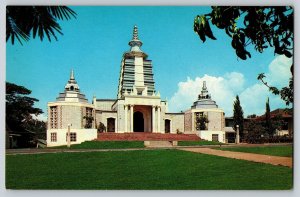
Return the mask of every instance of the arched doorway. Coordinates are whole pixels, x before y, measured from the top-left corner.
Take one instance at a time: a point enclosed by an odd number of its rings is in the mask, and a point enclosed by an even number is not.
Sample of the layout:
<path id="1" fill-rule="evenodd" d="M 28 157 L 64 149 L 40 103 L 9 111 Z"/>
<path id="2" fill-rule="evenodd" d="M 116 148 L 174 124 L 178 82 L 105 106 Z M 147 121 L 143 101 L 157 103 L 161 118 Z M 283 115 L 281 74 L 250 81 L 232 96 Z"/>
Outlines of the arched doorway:
<path id="1" fill-rule="evenodd" d="M 107 132 L 115 132 L 115 118 L 107 118 Z"/>
<path id="2" fill-rule="evenodd" d="M 136 112 L 135 112 L 133 116 L 134 116 L 133 119 L 133 128 L 134 132 L 144 132 L 144 120 L 143 113 L 142 113 L 138 111 Z"/>
<path id="3" fill-rule="evenodd" d="M 171 120 L 167 119 L 165 119 L 165 133 L 170 133 L 171 127 Z"/>

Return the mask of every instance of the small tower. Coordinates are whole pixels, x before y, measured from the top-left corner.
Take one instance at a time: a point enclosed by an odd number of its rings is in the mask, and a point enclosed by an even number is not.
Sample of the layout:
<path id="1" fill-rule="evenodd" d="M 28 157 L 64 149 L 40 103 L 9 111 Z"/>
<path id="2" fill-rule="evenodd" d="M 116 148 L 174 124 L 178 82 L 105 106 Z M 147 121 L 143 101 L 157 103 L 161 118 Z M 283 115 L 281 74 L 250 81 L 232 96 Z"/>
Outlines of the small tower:
<path id="1" fill-rule="evenodd" d="M 70 73 L 70 78 L 65 86 L 65 89 L 63 93 L 59 93 L 59 95 L 56 100 L 59 101 L 77 102 L 82 102 L 87 103 L 88 101 L 85 97 L 85 95 L 81 93 L 80 94 L 80 90 L 79 86 L 76 81 L 74 75 L 74 73 L 73 68 Z"/>
<path id="2" fill-rule="evenodd" d="M 211 98 L 211 95 L 209 93 L 206 85 L 206 81 L 203 81 L 203 84 L 201 92 L 198 96 L 198 100 L 194 102 L 193 107 L 192 105 L 192 109 L 205 108 L 218 108 L 218 106 L 215 101 L 214 102 Z"/>
<path id="3" fill-rule="evenodd" d="M 65 90 L 68 91 L 72 91 L 79 92 L 80 90 L 80 89 L 76 81 L 74 76 L 74 72 L 72 68 L 70 75 L 70 78 L 65 86 Z"/>
<path id="4" fill-rule="evenodd" d="M 202 87 L 201 94 L 198 95 L 198 100 L 203 99 L 211 99 L 211 96 L 208 92 L 206 85 L 206 81 L 203 81 L 203 86 Z"/>

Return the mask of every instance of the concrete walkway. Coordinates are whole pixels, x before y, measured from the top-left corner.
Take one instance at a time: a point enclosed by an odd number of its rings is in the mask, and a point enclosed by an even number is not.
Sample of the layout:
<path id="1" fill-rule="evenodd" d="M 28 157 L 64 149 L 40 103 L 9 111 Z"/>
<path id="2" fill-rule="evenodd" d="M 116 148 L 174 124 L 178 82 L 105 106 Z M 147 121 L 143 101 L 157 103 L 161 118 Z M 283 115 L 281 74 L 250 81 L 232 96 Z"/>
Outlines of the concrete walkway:
<path id="1" fill-rule="evenodd" d="M 293 166 L 293 162 L 291 157 L 286 157 L 274 156 L 258 154 L 250 153 L 236 152 L 219 150 L 208 148 L 196 148 L 192 147 L 190 148 L 177 148 L 178 150 L 182 150 L 186 151 L 199 153 L 212 155 L 230 158 L 250 161 L 264 163 L 274 165 L 279 165 L 286 166 L 292 168 Z"/>
<path id="2" fill-rule="evenodd" d="M 128 148 L 124 149 L 10 149 L 6 150 L 6 155 L 11 155 L 30 154 L 35 154 L 54 153 L 64 153 L 69 152 L 73 153 L 80 152 L 101 152 L 126 151 L 146 150 L 150 150 L 152 149 L 142 148 Z"/>

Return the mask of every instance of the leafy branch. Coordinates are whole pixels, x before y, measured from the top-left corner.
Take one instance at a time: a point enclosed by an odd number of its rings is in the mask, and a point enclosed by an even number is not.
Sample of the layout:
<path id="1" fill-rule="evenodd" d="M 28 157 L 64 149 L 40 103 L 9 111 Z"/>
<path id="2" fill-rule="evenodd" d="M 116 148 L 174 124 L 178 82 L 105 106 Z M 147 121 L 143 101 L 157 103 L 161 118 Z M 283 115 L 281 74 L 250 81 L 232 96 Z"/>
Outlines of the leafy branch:
<path id="1" fill-rule="evenodd" d="M 279 88 L 270 85 L 264 80 L 266 76 L 265 75 L 264 73 L 260 73 L 257 78 L 259 80 L 267 87 L 269 88 L 269 91 L 276 95 L 280 95 L 283 101 L 284 100 L 286 103 L 286 105 L 290 105 L 288 104 L 293 103 L 293 78 L 290 78 L 289 82 L 289 86 L 288 87 L 284 87 L 281 89 L 277 89 Z"/>

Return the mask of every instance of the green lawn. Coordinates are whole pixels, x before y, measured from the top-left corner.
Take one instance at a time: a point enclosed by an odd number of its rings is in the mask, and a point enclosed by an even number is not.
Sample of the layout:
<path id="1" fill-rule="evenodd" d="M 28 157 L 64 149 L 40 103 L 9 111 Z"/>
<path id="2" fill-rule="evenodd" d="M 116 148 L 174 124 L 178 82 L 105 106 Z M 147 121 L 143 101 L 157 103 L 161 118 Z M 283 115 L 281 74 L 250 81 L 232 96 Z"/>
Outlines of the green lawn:
<path id="1" fill-rule="evenodd" d="M 210 141 L 200 140 L 198 141 L 178 141 L 178 146 L 195 146 L 210 145 L 225 145 L 225 144 L 218 142 Z"/>
<path id="2" fill-rule="evenodd" d="M 255 153 L 260 154 L 277 156 L 292 157 L 293 155 L 293 149 L 292 145 L 287 145 L 289 146 L 273 146 L 255 147 L 228 147 L 216 148 L 216 149 L 229 151 L 240 152 Z"/>
<path id="3" fill-rule="evenodd" d="M 144 142 L 142 141 L 88 141 L 80 144 L 72 145 L 71 145 L 70 149 L 115 149 L 134 148 L 144 148 Z M 178 141 L 178 146 L 193 146 L 212 145 L 225 145 L 225 144 L 218 142 L 199 140 L 201 141 Z M 66 146 L 59 146 L 57 147 L 50 147 L 56 149 L 64 149 L 68 147 Z"/>
<path id="4" fill-rule="evenodd" d="M 195 153 L 176 150 L 145 150 L 143 151 L 90 152 L 72 153 L 56 153 L 28 155 L 6 155 L 6 187 L 9 189 L 241 189 L 245 190 L 252 189 L 292 189 L 292 169 L 285 167 L 251 162 Z"/>
<path id="5" fill-rule="evenodd" d="M 116 149 L 133 148 L 143 148 L 144 146 L 144 142 L 142 141 L 88 141 L 80 144 L 71 145 L 70 149 Z M 68 147 L 66 146 L 59 146 L 57 147 L 50 147 L 55 149 L 57 148 L 60 149 L 64 149 Z"/>

